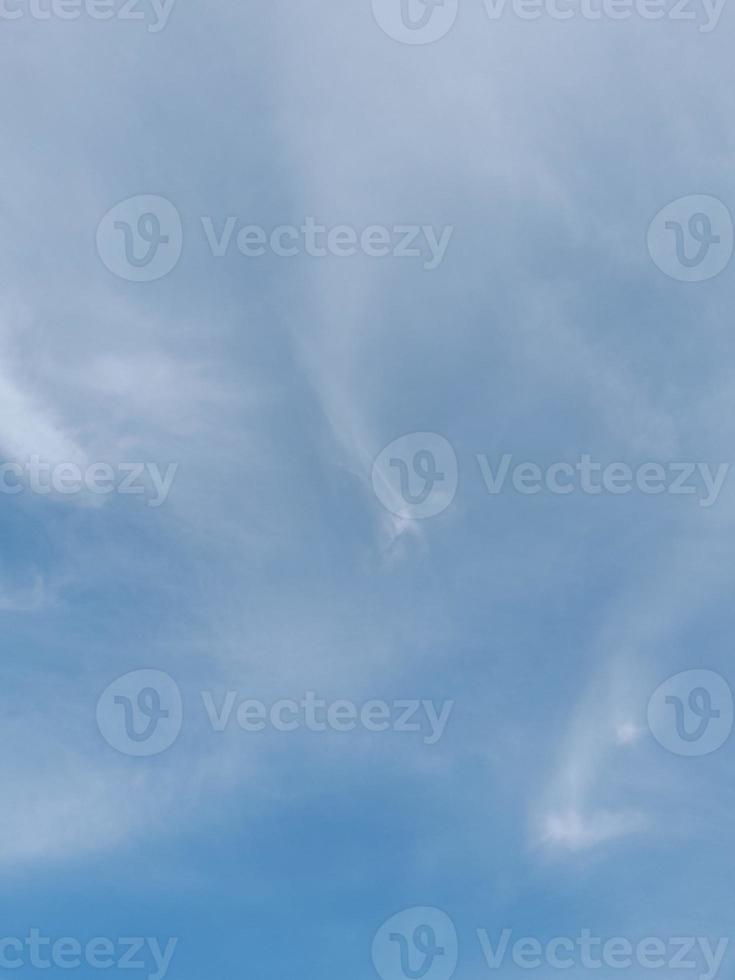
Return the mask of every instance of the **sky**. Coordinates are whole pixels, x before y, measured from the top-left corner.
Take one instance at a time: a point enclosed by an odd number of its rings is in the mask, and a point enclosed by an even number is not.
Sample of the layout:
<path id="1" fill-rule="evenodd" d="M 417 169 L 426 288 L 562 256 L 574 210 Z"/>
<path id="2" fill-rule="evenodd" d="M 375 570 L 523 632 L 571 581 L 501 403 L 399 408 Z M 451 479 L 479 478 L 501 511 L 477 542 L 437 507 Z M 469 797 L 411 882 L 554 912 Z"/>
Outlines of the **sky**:
<path id="1" fill-rule="evenodd" d="M 0 615 L 3 637 L 0 665 L 0 974 L 125 977 L 398 980 L 620 975 L 635 980 L 678 968 L 694 979 L 732 976 L 733 782 L 732 693 L 735 384 L 732 10 L 711 0 L 444 0 L 321 0 L 317 3 L 192 0 L 2 0 L 0 14 L 3 143 L 0 194 Z M 591 965 L 577 941 L 585 930 L 603 943 L 618 937 L 634 951 Z M 547 944 L 567 939 L 564 967 Z M 504 930 L 511 930 L 507 953 L 493 962 Z M 675 938 L 692 944 L 677 965 Z"/>

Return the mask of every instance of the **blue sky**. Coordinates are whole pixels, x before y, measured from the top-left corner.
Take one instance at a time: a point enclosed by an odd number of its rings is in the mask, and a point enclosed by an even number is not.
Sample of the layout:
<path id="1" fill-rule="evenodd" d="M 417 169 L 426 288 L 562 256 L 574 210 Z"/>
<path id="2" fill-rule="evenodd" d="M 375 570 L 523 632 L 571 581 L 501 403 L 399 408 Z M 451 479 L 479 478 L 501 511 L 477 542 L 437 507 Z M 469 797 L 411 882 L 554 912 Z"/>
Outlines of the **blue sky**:
<path id="1" fill-rule="evenodd" d="M 733 453 L 733 264 L 706 282 L 680 282 L 658 269 L 645 245 L 648 226 L 664 205 L 692 194 L 714 196 L 734 213 L 732 11 L 706 33 L 691 21 L 488 18 L 481 0 L 462 0 L 452 30 L 430 45 L 404 45 L 381 30 L 368 1 L 264 4 L 178 0 L 163 31 L 139 21 L 0 19 L 3 139 L 0 197 L 0 459 L 178 465 L 170 496 L 154 509 L 143 496 L 0 495 L 1 740 L 0 937 L 151 937 L 179 939 L 168 977 L 373 978 L 372 938 L 390 915 L 417 906 L 443 909 L 458 931 L 460 980 L 528 973 L 510 962 L 490 972 L 476 930 L 548 939 L 590 929 L 605 937 L 729 936 L 732 884 L 733 739 L 707 755 L 687 759 L 658 745 L 645 724 L 648 699 L 669 676 L 694 668 L 715 671 L 731 682 L 733 477 L 710 508 L 691 495 L 488 493 L 476 458 L 559 461 L 730 463 Z M 433 746 L 415 732 L 212 731 L 200 692 L 273 702 L 315 692 L 330 701 L 423 699 L 454 704 L 447 728 Z M 454 228 L 438 268 L 407 258 L 211 255 L 201 217 L 273 228 L 315 216 L 325 225 Z M 181 214 L 183 249 L 176 267 L 155 282 L 130 282 L 109 271 L 94 245 L 99 222 L 117 203 L 145 194 L 167 198 Z M 373 492 L 372 460 L 401 435 L 429 432 L 449 440 L 458 461 L 459 484 L 451 505 L 425 522 L 391 514 Z M 108 744 L 95 722 L 98 699 L 119 676 L 144 669 L 167 672 L 182 693 L 183 729 L 166 752 L 136 759 Z M 99 970 L 50 968 L 44 972 L 93 977 Z M 651 971 L 615 970 L 636 980 Z"/>

